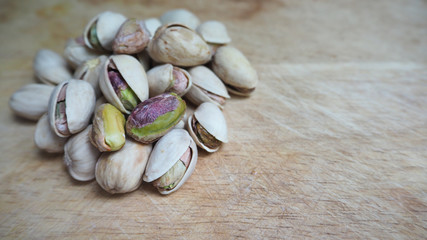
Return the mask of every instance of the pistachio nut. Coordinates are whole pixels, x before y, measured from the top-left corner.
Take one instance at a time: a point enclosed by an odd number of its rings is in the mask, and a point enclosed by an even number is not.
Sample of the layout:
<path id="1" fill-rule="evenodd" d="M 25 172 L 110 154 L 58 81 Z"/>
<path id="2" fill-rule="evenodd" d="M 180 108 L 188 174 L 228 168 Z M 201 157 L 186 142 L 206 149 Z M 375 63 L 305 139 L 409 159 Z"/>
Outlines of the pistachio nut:
<path id="1" fill-rule="evenodd" d="M 146 27 L 150 33 L 150 40 L 155 34 L 155 33 L 157 30 L 162 24 L 159 19 L 155 18 L 149 18 L 144 20 Z"/>
<path id="2" fill-rule="evenodd" d="M 227 128 L 226 122 L 222 111 L 214 104 L 209 102 L 205 102 L 200 105 L 194 112 L 193 116 L 189 116 L 187 124 L 188 130 L 191 136 L 197 145 L 208 152 L 214 152 L 218 150 L 222 143 L 228 143 Z"/>
<path id="3" fill-rule="evenodd" d="M 45 113 L 39 120 L 37 123 L 34 135 L 34 142 L 37 147 L 38 148 L 47 152 L 52 153 L 62 153 L 64 150 L 64 146 L 67 140 L 67 138 L 63 138 L 58 136 L 51 130 L 50 125 L 48 119 L 47 113 Z"/>
<path id="4" fill-rule="evenodd" d="M 185 113 L 186 107 L 185 101 L 182 100 L 179 96 L 174 93 L 165 93 L 139 103 L 129 116 L 126 123 L 126 130 L 127 134 L 136 140 L 143 143 L 150 143 L 155 141 L 164 135 L 174 127 L 181 120 Z"/>
<path id="5" fill-rule="evenodd" d="M 208 68 L 204 66 L 198 66 L 190 69 L 189 72 L 192 78 L 193 84 L 191 88 L 185 97 L 191 102 L 197 106 L 204 102 L 210 102 L 215 104 L 223 110 L 226 99 L 230 98 L 230 97 L 225 86 L 221 80 Z"/>
<path id="6" fill-rule="evenodd" d="M 47 112 L 50 94 L 53 92 L 54 86 L 42 84 L 29 84 L 22 87 L 14 93 L 12 95 L 9 100 L 9 106 L 12 111 L 17 115 L 24 118 L 31 120 L 38 120 L 43 114 Z"/>
<path id="7" fill-rule="evenodd" d="M 207 43 L 193 30 L 185 25 L 177 24 L 169 24 L 171 25 L 166 25 L 158 29 L 155 35 L 150 42 L 148 46 L 148 53 L 152 59 L 160 63 L 170 63 L 177 66 L 182 66 L 186 67 L 190 66 L 194 66 L 206 63 L 211 60 L 211 52 Z"/>
<path id="8" fill-rule="evenodd" d="M 134 54 L 140 52 L 147 46 L 150 39 L 150 33 L 146 26 L 144 21 L 139 19 L 132 18 L 125 21 L 120 28 L 113 42 L 113 46 L 112 47 L 115 54 Z"/>
<path id="9" fill-rule="evenodd" d="M 95 102 L 96 99 L 94 90 L 90 84 L 84 81 L 73 79 L 66 81 L 55 87 L 50 97 L 49 102 L 48 111 L 49 121 L 52 129 L 59 137 L 66 137 L 84 130 L 88 125 L 94 110 Z"/>
<path id="10" fill-rule="evenodd" d="M 177 23 L 185 25 L 192 29 L 196 29 L 196 28 L 200 23 L 200 21 L 196 15 L 186 9 L 174 9 L 164 13 L 160 18 L 161 24 L 166 25 L 172 23 Z"/>
<path id="11" fill-rule="evenodd" d="M 147 49 L 144 49 L 143 51 L 136 54 L 136 57 L 137 59 L 143 67 L 146 72 L 150 69 L 151 63 L 151 59 L 147 51 Z"/>
<path id="12" fill-rule="evenodd" d="M 108 11 L 101 13 L 93 18 L 89 22 L 86 26 L 83 35 L 86 46 L 92 49 L 99 51 L 112 51 L 113 41 L 119 30 L 122 24 L 126 21 L 126 17 L 121 14 Z"/>
<path id="13" fill-rule="evenodd" d="M 218 21 L 215 21 L 211 20 L 213 21 L 208 21 L 204 22 L 197 27 L 196 31 L 207 43 L 214 44 L 226 44 L 232 41 L 228 35 L 226 28 L 224 24 Z"/>
<path id="14" fill-rule="evenodd" d="M 98 184 L 106 191 L 112 194 L 119 193 L 127 193 L 136 190 L 140 185 L 142 181 L 142 177 L 150 154 L 152 149 L 152 144 L 145 145 L 129 139 L 127 139 L 125 145 L 119 151 L 102 153 L 98 160 L 95 173 Z"/>
<path id="15" fill-rule="evenodd" d="M 171 64 L 165 64 L 154 67 L 147 72 L 147 76 L 149 88 L 149 94 L 151 98 L 165 92 L 173 92 L 180 96 L 183 96 L 191 88 L 192 82 L 190 74 L 185 70 L 181 68 L 172 66 Z"/>
<path id="16" fill-rule="evenodd" d="M 125 121 L 126 121 L 123 114 L 116 108 L 112 105 L 107 103 L 101 105 L 96 109 L 94 118 L 93 123 L 92 131 L 90 137 L 92 144 L 101 152 L 116 151 L 123 147 L 125 143 L 125 129 L 124 131 Z"/>
<path id="17" fill-rule="evenodd" d="M 138 103 L 147 99 L 148 97 L 148 86 L 146 73 L 141 64 L 134 57 L 127 55 L 111 55 L 105 63 L 101 71 L 99 83 L 100 84 L 100 88 L 105 97 L 108 101 L 122 112 L 128 114 L 133 110 Z"/>
<path id="18" fill-rule="evenodd" d="M 228 90 L 232 93 L 238 95 L 244 96 L 248 96 L 254 91 L 256 86 L 258 82 L 258 78 L 256 70 L 252 67 L 250 63 L 244 55 L 237 49 L 231 46 L 222 46 L 217 49 L 216 53 L 213 58 L 212 65 L 212 69 L 216 74 L 225 84 Z"/>
<path id="19" fill-rule="evenodd" d="M 103 55 L 99 56 L 99 57 L 92 59 L 86 61 L 77 68 L 74 73 L 74 78 L 76 79 L 80 79 L 86 81 L 91 84 L 91 85 L 94 89 L 96 97 L 100 97 L 101 96 L 101 92 L 99 84 L 100 74 L 106 60 L 107 60 L 107 56 Z"/>
<path id="20" fill-rule="evenodd" d="M 159 140 L 154 147 L 147 164 L 147 167 L 143 179 L 147 182 L 153 182 L 153 184 L 161 194 L 169 194 L 179 189 L 191 175 L 196 165 L 198 156 L 197 146 L 185 129 L 173 129 Z"/>
<path id="21" fill-rule="evenodd" d="M 68 67 L 67 63 L 63 57 L 56 53 L 50 50 L 46 49 L 40 49 L 37 53 L 34 59 L 33 68 L 35 75 L 41 82 L 52 85 L 56 85 L 64 81 L 71 79 L 72 77 L 71 71 Z"/>
<path id="22" fill-rule="evenodd" d="M 101 153 L 90 143 L 89 137 L 92 130 L 92 125 L 89 125 L 82 131 L 70 137 L 66 143 L 64 149 L 64 162 L 67 168 L 69 173 L 75 180 L 82 181 L 87 181 L 91 180 L 95 178 L 95 169 L 96 163 Z"/>
<path id="23" fill-rule="evenodd" d="M 84 43 L 84 40 L 82 36 L 78 37 L 69 39 L 66 44 L 63 55 L 66 60 L 70 66 L 74 69 L 75 69 L 86 61 L 99 57 L 99 53 L 93 50 L 86 47 Z"/>

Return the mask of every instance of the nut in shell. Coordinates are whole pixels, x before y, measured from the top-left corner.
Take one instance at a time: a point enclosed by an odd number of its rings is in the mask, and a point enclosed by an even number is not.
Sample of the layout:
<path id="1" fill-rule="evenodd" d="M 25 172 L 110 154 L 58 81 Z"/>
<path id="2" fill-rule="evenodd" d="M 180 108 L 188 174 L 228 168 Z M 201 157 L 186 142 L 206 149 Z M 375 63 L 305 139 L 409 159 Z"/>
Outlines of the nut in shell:
<path id="1" fill-rule="evenodd" d="M 79 37 L 75 38 L 72 38 L 67 41 L 63 54 L 65 59 L 72 68 L 75 69 L 86 61 L 96 58 L 99 56 L 99 52 L 97 52 L 85 46 L 83 37 Z"/>
<path id="2" fill-rule="evenodd" d="M 143 144 L 127 139 L 125 145 L 119 151 L 102 153 L 97 162 L 95 172 L 96 176 L 96 180 L 101 187 L 106 191 L 112 194 L 119 193 L 127 193 L 135 190 L 140 186 L 147 162 L 152 149 L 152 144 Z"/>
<path id="3" fill-rule="evenodd" d="M 107 60 L 107 56 L 103 55 L 99 56 L 99 57 L 92 59 L 86 61 L 77 68 L 74 73 L 74 78 L 76 79 L 80 79 L 86 81 L 91 84 L 94 89 L 96 97 L 100 97 L 101 95 L 101 91 L 99 85 L 100 74 L 106 60 Z"/>
<path id="4" fill-rule="evenodd" d="M 177 23 L 185 25 L 192 29 L 196 29 L 197 27 L 200 23 L 200 21 L 196 15 L 186 9 L 174 9 L 164 13 L 160 18 L 161 24 L 166 25 L 172 23 Z"/>
<path id="5" fill-rule="evenodd" d="M 207 43 L 214 44 L 226 44 L 232 41 L 228 35 L 226 28 L 224 24 L 218 21 L 206 21 L 201 24 L 197 27 L 196 31 Z"/>
<path id="6" fill-rule="evenodd" d="M 34 135 L 34 142 L 37 147 L 38 148 L 47 152 L 52 153 L 62 153 L 64 150 L 64 146 L 67 140 L 67 138 L 63 138 L 56 135 L 52 130 L 49 123 L 47 113 L 41 117 L 37 123 L 36 128 Z"/>
<path id="7" fill-rule="evenodd" d="M 40 49 L 37 53 L 34 59 L 33 68 L 35 75 L 41 82 L 52 85 L 56 85 L 64 81 L 71 79 L 72 75 L 70 69 L 69 69 L 66 61 L 63 57 L 56 53 L 50 50 L 46 49 Z"/>
<path id="8" fill-rule="evenodd" d="M 173 92 L 180 96 L 182 96 L 187 93 L 190 88 L 191 88 L 192 82 L 190 74 L 185 70 L 181 68 L 172 66 L 171 64 L 163 64 L 165 65 L 160 65 L 153 68 L 148 71 L 147 74 L 149 88 L 149 92 L 150 98 L 166 92 Z"/>
<path id="9" fill-rule="evenodd" d="M 185 129 L 174 129 L 162 137 L 156 144 L 150 156 L 144 176 L 144 181 L 149 182 L 153 182 L 153 184 L 161 194 L 169 194 L 179 189 L 183 185 L 193 172 L 197 162 L 198 154 L 197 147 L 193 140 Z"/>
<path id="10" fill-rule="evenodd" d="M 115 54 L 134 54 L 140 52 L 147 46 L 150 39 L 150 33 L 146 26 L 144 21 L 139 19 L 131 18 L 124 22 L 120 28 L 113 42 L 113 46 L 112 47 Z"/>

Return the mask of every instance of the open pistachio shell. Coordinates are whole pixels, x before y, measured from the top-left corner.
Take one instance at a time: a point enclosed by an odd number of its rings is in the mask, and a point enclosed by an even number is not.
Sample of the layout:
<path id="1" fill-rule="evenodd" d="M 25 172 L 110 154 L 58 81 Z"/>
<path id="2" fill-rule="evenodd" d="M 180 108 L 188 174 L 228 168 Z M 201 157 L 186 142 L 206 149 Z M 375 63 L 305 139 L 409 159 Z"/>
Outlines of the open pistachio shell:
<path id="1" fill-rule="evenodd" d="M 153 68 L 148 71 L 147 75 L 149 87 L 149 94 L 151 98 L 165 92 L 173 92 L 182 97 L 186 92 L 187 93 L 191 86 L 192 82 L 190 74 L 185 70 L 181 68 L 172 66 L 171 64 L 163 64 L 165 65 L 160 65 Z"/>
<path id="2" fill-rule="evenodd" d="M 112 47 L 113 41 L 121 26 L 126 20 L 126 17 L 121 14 L 108 11 L 101 13 L 89 21 L 85 28 L 83 36 L 84 37 L 84 41 L 87 47 L 100 51 L 112 51 Z"/>
<path id="3" fill-rule="evenodd" d="M 52 130 L 49 123 L 47 113 L 41 117 L 37 123 L 36 128 L 34 135 L 34 142 L 37 147 L 38 148 L 47 152 L 52 153 L 62 153 L 64 150 L 64 146 L 67 140 L 67 138 L 63 138 L 56 135 Z"/>
<path id="4" fill-rule="evenodd" d="M 157 30 L 162 24 L 159 19 L 155 18 L 148 18 L 150 19 L 145 19 L 144 21 L 147 28 L 150 33 L 150 40 L 155 34 L 155 33 Z"/>
<path id="5" fill-rule="evenodd" d="M 258 78 L 256 70 L 252 67 L 250 63 L 244 55 L 237 49 L 231 46 L 222 46 L 217 49 L 212 62 L 212 69 L 221 80 L 225 83 L 228 90 L 232 93 L 237 95 L 248 96 L 254 91 L 256 86 L 258 82 Z"/>
<path id="6" fill-rule="evenodd" d="M 224 106 L 226 99 L 230 98 L 226 88 L 222 81 L 208 68 L 204 66 L 198 66 L 190 69 L 189 72 L 192 78 L 193 83 L 192 87 L 185 97 L 191 102 L 197 106 L 204 102 L 210 102 L 215 104 L 222 109 Z"/>
<path id="7" fill-rule="evenodd" d="M 87 181 L 91 180 L 95 178 L 95 168 L 97 160 L 101 153 L 90 143 L 89 136 L 92 130 L 92 125 L 89 125 L 86 129 L 77 134 L 76 134 L 69 138 L 64 148 L 64 162 L 67 168 L 69 173 L 75 180 L 82 181 Z"/>
<path id="8" fill-rule="evenodd" d="M 157 188 L 161 194 L 169 194 L 179 189 L 191 175 L 196 165 L 198 156 L 197 147 L 193 140 L 187 132 L 186 130 L 180 129 L 173 129 L 159 140 L 154 147 L 149 159 L 143 179 L 147 182 L 151 182 L 161 177 L 171 169 L 180 159 L 186 152 L 188 148 L 190 148 L 191 154 L 190 162 L 186 168 L 185 172 L 179 182 L 174 184 L 175 187 L 171 189 Z"/>
<path id="9" fill-rule="evenodd" d="M 55 87 L 49 100 L 48 113 L 50 126 L 57 135 L 61 137 L 66 137 L 81 131 L 87 127 L 93 113 L 96 99 L 94 90 L 90 84 L 84 81 L 74 79 L 66 81 Z"/>
<path id="10" fill-rule="evenodd" d="M 105 62 L 101 71 L 99 85 L 100 83 L 100 88 L 106 99 L 123 113 L 129 114 L 135 105 L 142 101 L 148 99 L 148 86 L 147 77 L 144 69 L 137 59 L 128 55 L 113 55 Z M 111 74 L 111 66 L 114 66 L 114 73 L 119 76 L 123 82 L 120 86 L 120 88 L 115 89 L 112 84 L 112 80 L 109 75 Z M 120 99 L 116 91 L 123 93 L 122 97 Z M 125 101 L 129 102 L 129 105 L 124 105 Z M 126 91 L 127 96 L 122 92 Z"/>
<path id="11" fill-rule="evenodd" d="M 199 25 L 196 30 L 199 35 L 208 43 L 217 44 L 225 44 L 231 42 L 231 40 L 229 36 L 228 35 L 226 28 L 224 24 L 218 21 L 206 21 Z"/>
<path id="12" fill-rule="evenodd" d="M 200 105 L 194 112 L 193 116 L 189 116 L 187 124 L 188 130 L 191 136 L 198 146 L 209 152 L 213 152 L 217 151 L 222 143 L 227 143 L 228 141 L 227 125 L 223 114 L 221 110 L 214 104 L 209 102 L 205 102 Z"/>
<path id="13" fill-rule="evenodd" d="M 103 55 L 99 56 L 99 57 L 92 59 L 86 61 L 75 70 L 74 74 L 74 78 L 76 79 L 80 79 L 86 81 L 91 84 L 94 89 L 97 98 L 101 96 L 101 91 L 99 85 L 100 74 L 106 60 L 107 60 L 107 56 Z"/>
<path id="14" fill-rule="evenodd" d="M 206 42 L 193 30 L 185 25 L 177 24 L 169 24 L 171 25 L 166 25 L 158 29 L 155 35 L 150 42 L 148 46 L 148 52 L 151 58 L 160 63 L 170 63 L 177 66 L 194 66 L 206 63 L 211 59 L 211 53 L 210 48 Z"/>
<path id="15" fill-rule="evenodd" d="M 64 81 L 71 79 L 72 75 L 70 69 L 69 69 L 66 61 L 63 57 L 56 53 L 50 50 L 46 49 L 40 49 L 37 53 L 34 59 L 33 68 L 35 75 L 41 82 L 52 85 L 56 85 Z"/>
<path id="16" fill-rule="evenodd" d="M 161 24 L 166 25 L 172 23 L 178 23 L 186 25 L 192 29 L 196 29 L 196 27 L 200 24 L 200 20 L 198 19 L 196 15 L 186 9 L 174 9 L 164 13 L 160 18 Z"/>
<path id="17" fill-rule="evenodd" d="M 99 52 L 97 52 L 85 46 L 83 37 L 80 37 L 76 38 L 72 38 L 67 41 L 63 54 L 69 65 L 74 69 L 75 69 L 86 61 L 96 58 L 99 56 Z"/>
<path id="18" fill-rule="evenodd" d="M 112 194 L 130 192 L 136 190 L 142 182 L 142 177 L 150 154 L 152 149 L 152 144 L 142 144 L 129 139 L 127 139 L 123 148 L 115 152 L 106 152 L 101 154 L 96 165 L 95 176 L 96 174 L 96 180 L 101 187 L 106 191 Z"/>

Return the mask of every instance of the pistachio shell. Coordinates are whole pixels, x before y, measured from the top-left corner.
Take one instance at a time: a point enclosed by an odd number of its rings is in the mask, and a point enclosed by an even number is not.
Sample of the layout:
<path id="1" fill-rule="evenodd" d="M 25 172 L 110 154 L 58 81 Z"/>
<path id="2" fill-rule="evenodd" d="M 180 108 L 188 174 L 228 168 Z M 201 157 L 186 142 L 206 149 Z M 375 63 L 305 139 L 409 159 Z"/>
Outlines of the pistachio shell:
<path id="1" fill-rule="evenodd" d="M 97 160 L 101 153 L 90 143 L 89 136 L 92 129 L 92 125 L 89 125 L 86 129 L 77 134 L 70 137 L 65 145 L 64 152 L 64 162 L 67 168 L 69 173 L 75 180 L 82 181 L 87 181 L 91 180 L 95 178 L 95 168 Z"/>
<path id="2" fill-rule="evenodd" d="M 209 152 L 213 152 L 217 151 L 220 147 L 214 148 L 210 148 L 201 142 L 197 135 L 196 131 L 193 127 L 193 118 L 211 135 L 216 139 L 226 144 L 228 141 L 227 125 L 223 114 L 221 110 L 214 104 L 209 102 L 205 102 L 200 105 L 194 112 L 194 114 L 188 118 L 187 126 L 190 134 L 198 146 Z"/>
<path id="3" fill-rule="evenodd" d="M 74 78 L 76 79 L 80 79 L 86 81 L 91 84 L 92 87 L 94 88 L 95 94 L 97 98 L 101 96 L 101 91 L 99 85 L 100 74 L 106 60 L 107 60 L 107 56 L 103 55 L 99 56 L 99 57 L 92 59 L 86 61 L 75 70 L 74 74 Z"/>
<path id="4" fill-rule="evenodd" d="M 72 68 L 75 69 L 86 61 L 99 57 L 99 53 L 85 46 L 83 37 L 79 37 L 77 38 L 72 38 L 67 41 L 63 54 L 65 59 Z"/>
<path id="5" fill-rule="evenodd" d="M 40 149 L 50 153 L 62 153 L 64 150 L 64 146 L 66 142 L 67 138 L 58 137 L 51 129 L 50 126 L 48 119 L 47 113 L 45 113 L 39 120 L 37 123 L 36 128 L 34 135 L 34 142 L 36 146 Z"/>
<path id="6" fill-rule="evenodd" d="M 249 96 L 255 88 L 258 82 L 258 78 L 256 70 L 252 67 L 250 63 L 244 55 L 237 49 L 231 46 L 223 46 L 218 48 L 216 53 L 214 56 L 212 64 L 212 69 L 221 80 L 225 83 L 227 87 L 230 92 L 235 94 L 245 96 Z"/>
<path id="7" fill-rule="evenodd" d="M 171 25 L 166 25 L 158 29 L 155 35 L 148 45 L 148 51 L 151 58 L 160 63 L 170 63 L 177 66 L 194 66 L 206 63 L 211 59 L 211 52 L 209 47 L 207 44 L 195 31 L 184 25 L 178 24 L 169 24 Z"/>
<path id="8" fill-rule="evenodd" d="M 146 26 L 150 33 L 150 40 L 155 34 L 155 33 L 157 30 L 162 24 L 159 19 L 155 18 L 149 18 L 144 20 Z"/>
<path id="9" fill-rule="evenodd" d="M 174 9 L 164 13 L 160 18 L 161 24 L 166 25 L 172 23 L 179 23 L 185 25 L 186 25 L 192 29 L 196 29 L 196 27 L 200 24 L 200 20 L 191 12 L 185 9 Z"/>
<path id="10" fill-rule="evenodd" d="M 143 179 L 147 182 L 151 182 L 159 178 L 175 165 L 177 161 L 179 161 L 181 156 L 190 148 L 192 152 L 191 160 L 184 175 L 178 184 L 172 190 L 159 189 L 160 194 L 169 194 L 179 189 L 191 175 L 197 163 L 198 154 L 196 145 L 188 133 L 182 129 L 173 129 L 159 140 L 154 147 L 149 159 Z"/>
<path id="11" fill-rule="evenodd" d="M 136 190 L 140 185 L 142 181 L 142 177 L 152 148 L 151 144 L 146 145 L 127 139 L 125 144 L 121 150 L 114 152 L 106 152 L 101 155 L 96 165 L 96 180 L 101 187 L 106 191 L 112 194 L 130 192 Z"/>
<path id="12" fill-rule="evenodd" d="M 143 51 L 136 54 L 136 57 L 140 63 L 143 67 L 146 73 L 150 68 L 151 62 L 151 61 L 150 57 L 147 51 L 147 49 L 144 49 Z"/>
<path id="13" fill-rule="evenodd" d="M 78 133 L 87 127 L 93 113 L 95 104 L 95 93 L 91 85 L 84 81 L 73 79 L 64 82 L 54 88 L 49 101 L 48 111 L 49 121 L 52 129 L 59 137 L 66 137 L 72 134 Z M 62 133 L 58 130 L 55 122 L 56 116 L 58 98 L 64 85 L 67 85 L 65 93 L 65 103 L 66 125 L 70 133 Z"/>
<path id="14" fill-rule="evenodd" d="M 126 21 L 126 17 L 121 14 L 108 11 L 101 13 L 93 18 L 89 22 L 86 26 L 83 35 L 86 46 L 92 49 L 111 51 L 112 51 L 112 47 L 113 41 L 119 30 L 122 24 Z M 101 45 L 101 49 L 98 48 L 92 44 L 89 37 L 91 28 L 94 23 L 96 26 L 96 36 L 100 45 Z"/>
<path id="15" fill-rule="evenodd" d="M 53 92 L 54 86 L 42 84 L 29 84 L 22 87 L 14 93 L 12 95 L 9 100 L 9 106 L 12 111 L 18 116 L 23 117 L 30 120 L 38 120 L 43 114 L 47 112 L 50 94 Z"/>
<path id="16" fill-rule="evenodd" d="M 114 63 L 118 71 L 123 78 L 126 83 L 139 99 L 139 101 L 143 101 L 148 99 L 148 86 L 147 77 L 144 69 L 137 59 L 131 56 L 127 55 L 112 55 L 105 63 L 102 69 L 100 77 L 100 86 L 101 90 L 105 97 L 110 103 L 116 107 L 122 112 L 128 114 L 131 112 L 125 108 L 125 107 L 117 95 L 110 81 L 108 74 L 108 67 L 110 62 Z"/>
<path id="17" fill-rule="evenodd" d="M 165 65 L 160 65 L 153 68 L 148 71 L 147 74 L 149 89 L 149 93 L 150 97 L 156 96 L 165 92 L 175 92 L 177 95 L 182 96 L 191 88 L 192 82 L 190 74 L 185 70 L 181 68 L 175 67 L 170 64 L 163 64 Z M 183 88 L 174 87 L 176 82 L 174 71 L 177 71 L 182 74 L 181 76 L 185 77 L 187 81 L 186 86 L 183 90 Z"/>
<path id="18" fill-rule="evenodd" d="M 71 79 L 72 77 L 71 71 L 68 67 L 67 63 L 63 57 L 56 53 L 50 50 L 46 49 L 40 49 L 37 53 L 34 59 L 33 68 L 36 77 L 42 82 L 47 84 L 56 85 L 64 81 Z"/>
<path id="19" fill-rule="evenodd" d="M 229 36 L 228 35 L 226 28 L 224 24 L 218 21 L 206 21 L 199 25 L 196 30 L 199 35 L 208 43 L 219 44 L 225 44 L 231 42 L 231 40 Z"/>

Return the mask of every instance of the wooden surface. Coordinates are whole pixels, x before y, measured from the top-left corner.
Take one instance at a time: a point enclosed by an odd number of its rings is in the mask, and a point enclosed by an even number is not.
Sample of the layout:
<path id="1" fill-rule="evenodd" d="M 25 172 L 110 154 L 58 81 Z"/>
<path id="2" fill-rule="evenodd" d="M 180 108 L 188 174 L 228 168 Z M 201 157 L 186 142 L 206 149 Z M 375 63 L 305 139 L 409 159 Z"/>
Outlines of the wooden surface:
<path id="1" fill-rule="evenodd" d="M 0 0 L 0 136 L 0 238 L 19 239 L 76 239 L 144 238 L 151 239 L 262 239 L 266 238 L 321 239 L 424 239 L 427 235 L 427 2 L 423 0 L 344 1 L 340 0 L 316 1 L 299 0 L 285 1 L 91 1 L 14 1 Z M 23 85 L 33 82 L 32 59 L 39 48 L 49 48 L 61 53 L 67 39 L 79 35 L 90 18 L 103 10 L 114 10 L 133 17 L 157 17 L 167 10 L 183 6 L 193 11 L 203 20 L 218 19 L 225 23 L 233 40 L 233 44 L 245 53 L 259 73 L 260 81 L 255 94 L 249 98 L 231 98 L 224 111 L 229 127 L 229 143 L 213 154 L 201 153 L 195 172 L 186 184 L 178 192 L 166 197 L 160 195 L 147 183 L 131 194 L 111 196 L 98 187 L 97 182 L 80 183 L 72 180 L 66 172 L 60 155 L 50 155 L 38 151 L 32 141 L 35 123 L 15 117 L 6 104 L 11 94 Z"/>

